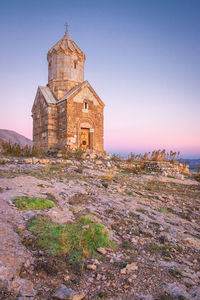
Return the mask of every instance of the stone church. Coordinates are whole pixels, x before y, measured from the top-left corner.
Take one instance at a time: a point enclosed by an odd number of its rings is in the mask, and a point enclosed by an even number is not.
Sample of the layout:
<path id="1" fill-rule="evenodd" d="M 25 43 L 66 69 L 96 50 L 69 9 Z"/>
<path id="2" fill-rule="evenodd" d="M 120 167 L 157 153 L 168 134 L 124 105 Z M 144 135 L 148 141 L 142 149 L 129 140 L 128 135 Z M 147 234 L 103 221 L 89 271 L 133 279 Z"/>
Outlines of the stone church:
<path id="1" fill-rule="evenodd" d="M 84 71 L 85 55 L 83 52 L 69 36 L 67 29 L 64 37 L 59 41 L 49 50 L 47 55 L 48 67 L 48 84 L 45 86 L 39 86 L 36 95 L 32 109 L 33 125 L 33 142 L 35 146 L 45 151 L 64 148 L 74 150 L 80 148 L 87 150 L 89 149 L 100 153 L 104 151 L 103 132 L 103 116 L 104 104 L 87 80 L 84 80 Z"/>

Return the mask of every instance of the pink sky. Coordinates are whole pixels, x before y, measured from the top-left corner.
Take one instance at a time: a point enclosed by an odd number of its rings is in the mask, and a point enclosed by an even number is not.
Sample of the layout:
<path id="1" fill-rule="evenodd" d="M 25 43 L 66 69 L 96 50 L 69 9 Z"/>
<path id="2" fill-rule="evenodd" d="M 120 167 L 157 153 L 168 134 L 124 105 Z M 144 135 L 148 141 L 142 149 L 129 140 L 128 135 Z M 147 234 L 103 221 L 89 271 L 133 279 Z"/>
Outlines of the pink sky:
<path id="1" fill-rule="evenodd" d="M 32 139 L 32 126 L 31 109 L 36 93 L 38 85 L 47 85 L 47 67 L 46 54 L 52 45 L 56 43 L 64 34 L 64 25 L 67 20 L 70 25 L 70 36 L 86 54 L 85 77 L 90 83 L 105 103 L 105 150 L 116 152 L 140 152 L 163 148 L 180 151 L 186 157 L 200 158 L 200 62 L 199 58 L 200 40 L 199 32 L 200 28 L 200 3 L 184 1 L 127 1 L 125 6 L 123 1 L 84 1 L 68 2 L 61 0 L 62 7 L 57 6 L 54 1 L 36 1 L 14 1 L 12 7 L 6 0 L 2 5 L 0 13 L 1 52 L 0 61 L 0 86 L 1 90 L 0 103 L 0 128 L 14 130 Z"/>

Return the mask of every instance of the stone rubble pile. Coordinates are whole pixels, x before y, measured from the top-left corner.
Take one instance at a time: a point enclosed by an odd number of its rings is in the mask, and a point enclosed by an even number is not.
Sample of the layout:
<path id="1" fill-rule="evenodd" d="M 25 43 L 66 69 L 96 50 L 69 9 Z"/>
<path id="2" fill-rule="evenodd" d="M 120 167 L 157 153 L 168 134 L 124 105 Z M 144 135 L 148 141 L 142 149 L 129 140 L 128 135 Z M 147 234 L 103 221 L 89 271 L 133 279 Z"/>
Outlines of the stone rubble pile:
<path id="1" fill-rule="evenodd" d="M 88 154 L 90 153 L 84 153 L 81 159 L 77 159 L 75 158 L 71 159 L 57 158 L 37 158 L 33 157 L 29 158 L 16 158 L 0 157 L 0 164 L 6 163 L 17 164 L 22 164 L 45 165 L 66 165 L 85 166 L 89 168 L 116 168 L 118 167 L 127 170 L 136 170 L 136 174 L 138 168 L 146 173 L 155 173 L 160 174 L 164 176 L 173 176 L 178 179 L 184 179 L 183 175 L 190 175 L 189 166 L 181 163 L 175 162 L 174 163 L 168 162 L 144 161 L 146 162 L 127 162 L 124 160 L 119 160 L 115 161 L 110 159 L 108 155 L 104 157 L 99 157 L 94 153 Z"/>

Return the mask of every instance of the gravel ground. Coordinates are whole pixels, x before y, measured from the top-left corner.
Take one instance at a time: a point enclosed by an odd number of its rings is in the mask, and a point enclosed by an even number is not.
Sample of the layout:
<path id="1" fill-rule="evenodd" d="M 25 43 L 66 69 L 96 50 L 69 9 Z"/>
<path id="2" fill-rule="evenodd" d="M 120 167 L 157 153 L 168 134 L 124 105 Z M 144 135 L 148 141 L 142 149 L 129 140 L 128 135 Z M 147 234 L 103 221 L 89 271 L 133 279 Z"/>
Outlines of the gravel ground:
<path id="1" fill-rule="evenodd" d="M 160 176 L 156 174 L 135 174 L 122 170 L 120 166 L 113 168 L 103 167 L 92 162 L 74 162 L 68 165 L 50 167 L 41 165 L 21 164 L 0 164 L 0 299 L 40 299 L 44 300 L 51 299 L 54 292 L 63 284 L 68 288 L 72 289 L 79 299 L 100 299 L 151 299 L 155 300 L 172 299 L 200 299 L 200 184 L 187 176 L 182 180 Z M 48 215 L 53 221 L 62 223 L 73 221 L 79 216 L 88 215 L 105 225 L 116 245 L 116 249 L 106 249 L 106 253 L 98 255 L 96 259 L 86 261 L 81 271 L 80 265 L 70 265 L 66 257 L 47 257 L 42 250 L 36 250 L 34 246 L 34 238 L 26 228 L 27 220 L 38 214 Z M 12 198 L 24 195 L 56 199 L 57 207 L 42 211 L 19 211 L 12 205 Z M 95 266 L 92 271 L 86 268 L 88 264 Z"/>

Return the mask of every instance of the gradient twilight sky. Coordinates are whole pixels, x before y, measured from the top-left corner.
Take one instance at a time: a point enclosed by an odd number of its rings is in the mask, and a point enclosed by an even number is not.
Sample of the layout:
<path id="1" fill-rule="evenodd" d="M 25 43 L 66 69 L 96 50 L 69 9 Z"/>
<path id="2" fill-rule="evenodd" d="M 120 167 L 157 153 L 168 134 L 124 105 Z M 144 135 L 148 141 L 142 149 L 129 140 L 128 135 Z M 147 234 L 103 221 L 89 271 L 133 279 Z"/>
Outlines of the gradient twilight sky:
<path id="1" fill-rule="evenodd" d="M 32 139 L 32 126 L 31 109 L 36 93 L 38 85 L 47 85 L 47 64 L 46 55 L 51 46 L 64 36 L 65 22 L 69 23 L 69 33 L 71 37 L 86 54 L 85 77 L 91 84 L 106 105 L 105 110 L 105 150 L 115 152 L 141 152 L 164 148 L 181 151 L 182 157 L 200 158 L 200 0 L 192 0 L 83 0 L 70 1 L 66 0 L 8 0 L 0 2 L 0 88 L 1 92 L 0 101 L 0 128 L 14 130 Z"/>

